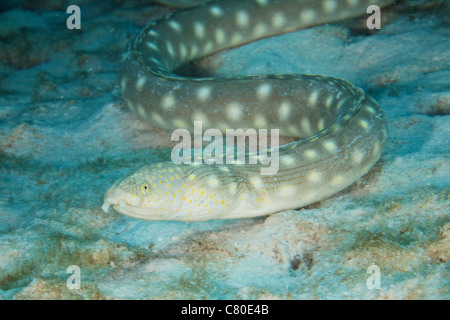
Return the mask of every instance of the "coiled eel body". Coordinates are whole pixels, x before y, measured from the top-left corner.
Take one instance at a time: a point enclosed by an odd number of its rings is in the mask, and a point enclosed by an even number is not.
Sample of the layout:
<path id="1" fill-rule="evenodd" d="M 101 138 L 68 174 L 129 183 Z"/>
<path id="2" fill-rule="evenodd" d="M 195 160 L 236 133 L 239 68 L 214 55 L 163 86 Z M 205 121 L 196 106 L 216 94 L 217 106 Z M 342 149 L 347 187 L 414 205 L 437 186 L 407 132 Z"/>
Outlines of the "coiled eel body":
<path id="1" fill-rule="evenodd" d="M 171 14 L 146 26 L 130 43 L 122 61 L 120 85 L 125 103 L 143 120 L 165 129 L 186 128 L 192 130 L 194 121 L 201 121 L 204 128 L 279 129 L 280 135 L 296 137 L 300 140 L 279 147 L 279 170 L 273 175 L 261 175 L 262 164 L 175 164 L 171 162 L 148 164 L 118 181 L 106 192 L 102 208 L 106 213 L 111 205 L 122 214 L 146 220 L 202 221 L 212 219 L 228 219 L 260 216 L 288 209 L 299 208 L 323 199 L 349 186 L 369 170 L 380 157 L 386 137 L 386 127 L 382 112 L 376 102 L 360 89 L 343 80 L 325 76 L 292 74 L 218 78 L 196 78 L 180 76 L 171 72 L 187 62 L 218 51 L 262 38 L 318 24 L 364 14 L 368 6 L 374 4 L 383 6 L 393 1 L 355 0 L 285 0 L 281 1 L 261 0 L 229 0 L 209 3 Z M 250 153 L 247 159 L 258 156 Z"/>

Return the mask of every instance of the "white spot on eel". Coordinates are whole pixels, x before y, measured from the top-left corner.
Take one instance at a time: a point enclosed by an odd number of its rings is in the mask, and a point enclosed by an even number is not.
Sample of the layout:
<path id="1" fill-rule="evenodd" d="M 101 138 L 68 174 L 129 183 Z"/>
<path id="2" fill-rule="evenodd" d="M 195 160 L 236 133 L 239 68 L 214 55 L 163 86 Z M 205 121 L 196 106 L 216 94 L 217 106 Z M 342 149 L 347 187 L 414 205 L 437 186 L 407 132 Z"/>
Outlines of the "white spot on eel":
<path id="1" fill-rule="evenodd" d="M 122 62 L 120 83 L 123 99 L 140 118 L 163 129 L 169 130 L 176 126 L 190 127 L 194 121 L 202 121 L 203 129 L 238 129 L 243 127 L 261 129 L 279 128 L 281 133 L 296 137 L 297 141 L 264 151 L 279 151 L 279 169 L 273 174 L 261 175 L 261 169 L 267 167 L 267 162 L 247 163 L 226 153 L 221 159 L 231 159 L 230 163 L 200 164 L 176 164 L 172 162 L 152 163 L 141 167 L 114 183 L 105 194 L 102 208 L 106 213 L 111 206 L 119 213 L 145 220 L 201 221 L 213 219 L 245 218 L 265 215 L 292 208 L 300 208 L 324 199 L 348 187 L 368 171 L 379 160 L 386 138 L 386 127 L 383 114 L 377 103 L 362 90 L 343 80 L 320 75 L 279 75 L 214 78 L 183 77 L 172 71 L 196 58 L 262 38 L 293 31 L 320 23 L 364 15 L 369 2 L 361 0 L 285 0 L 281 1 L 263 0 L 229 0 L 209 3 L 173 13 L 145 27 L 133 40 Z M 247 159 L 262 159 L 261 153 L 246 154 Z M 389 5 L 394 0 L 377 0 L 377 6 Z M 239 125 L 235 128 L 229 127 L 235 123 Z"/>

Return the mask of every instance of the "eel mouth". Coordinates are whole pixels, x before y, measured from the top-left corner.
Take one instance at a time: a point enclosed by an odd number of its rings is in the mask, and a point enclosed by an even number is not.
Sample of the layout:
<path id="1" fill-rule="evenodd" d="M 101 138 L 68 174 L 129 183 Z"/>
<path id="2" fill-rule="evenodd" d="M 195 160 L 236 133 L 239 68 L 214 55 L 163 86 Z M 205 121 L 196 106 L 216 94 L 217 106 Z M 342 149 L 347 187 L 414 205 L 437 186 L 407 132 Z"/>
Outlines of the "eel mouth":
<path id="1" fill-rule="evenodd" d="M 105 200 L 101 208 L 106 213 L 108 213 L 109 207 L 112 206 L 113 206 L 115 210 L 121 213 L 125 211 L 127 206 L 125 202 L 125 201 L 116 202 L 107 200 Z"/>
<path id="2" fill-rule="evenodd" d="M 150 221 L 165 220 L 178 220 L 176 219 L 167 219 L 167 215 L 170 215 L 171 211 L 167 210 L 161 212 L 153 210 L 150 210 L 150 208 L 143 208 L 139 206 L 134 206 L 123 201 L 116 201 L 106 199 L 102 205 L 102 209 L 105 213 L 109 213 L 108 212 L 111 206 L 112 206 L 115 211 L 122 214 L 133 218 Z"/>
<path id="3" fill-rule="evenodd" d="M 120 213 L 125 215 L 134 217 L 139 215 L 139 211 L 140 207 L 138 206 L 134 206 L 131 204 L 127 203 L 123 200 L 119 201 L 115 200 L 117 201 L 106 199 L 103 203 L 102 208 L 103 212 L 108 213 L 110 207 L 113 206 L 114 210 Z"/>

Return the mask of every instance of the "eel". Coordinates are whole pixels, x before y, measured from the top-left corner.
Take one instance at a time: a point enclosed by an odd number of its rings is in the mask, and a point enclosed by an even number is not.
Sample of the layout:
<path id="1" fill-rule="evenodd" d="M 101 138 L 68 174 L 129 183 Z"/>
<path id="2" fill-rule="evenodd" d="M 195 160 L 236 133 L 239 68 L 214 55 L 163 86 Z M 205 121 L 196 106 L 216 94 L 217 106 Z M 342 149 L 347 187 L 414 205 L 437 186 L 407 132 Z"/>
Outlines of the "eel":
<path id="1" fill-rule="evenodd" d="M 174 70 L 191 61 L 222 50 L 274 35 L 364 14 L 369 5 L 385 6 L 394 2 L 387 0 L 229 0 L 210 2 L 171 13 L 160 19 L 151 22 L 139 32 L 124 51 L 120 71 L 120 85 L 123 99 L 132 111 L 142 120 L 167 130 L 185 128 L 192 131 L 195 121 L 201 121 L 203 127 L 216 128 L 223 131 L 227 128 L 258 129 L 277 129 L 281 136 L 296 137 L 296 141 L 279 146 L 273 145 L 265 151 L 278 155 L 278 170 L 272 174 L 262 174 L 265 161 L 241 161 L 176 164 L 172 161 L 144 165 L 114 183 L 106 192 L 102 209 L 107 212 L 111 205 L 117 212 L 142 220 L 172 220 L 184 222 L 255 217 L 290 209 L 297 209 L 324 199 L 348 187 L 366 173 L 378 160 L 383 149 L 387 135 L 385 118 L 379 105 L 361 89 L 342 79 L 319 75 L 289 74 L 258 75 L 238 77 L 189 77 L 176 74 Z M 258 159 L 262 153 L 248 152 L 245 159 Z"/>

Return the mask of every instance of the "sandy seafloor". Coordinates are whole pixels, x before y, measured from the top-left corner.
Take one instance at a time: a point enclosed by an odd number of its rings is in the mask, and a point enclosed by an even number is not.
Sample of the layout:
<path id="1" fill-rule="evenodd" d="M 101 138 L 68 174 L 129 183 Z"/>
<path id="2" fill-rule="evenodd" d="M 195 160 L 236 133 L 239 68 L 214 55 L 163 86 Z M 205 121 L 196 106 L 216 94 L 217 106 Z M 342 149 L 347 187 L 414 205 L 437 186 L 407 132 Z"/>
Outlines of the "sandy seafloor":
<path id="1" fill-rule="evenodd" d="M 66 7 L 73 2 L 47 1 L 5 1 L 0 14 L 0 298 L 7 299 L 393 299 L 450 299 L 448 266 L 450 251 L 449 186 L 450 182 L 450 70 L 449 9 L 447 1 L 405 1 L 383 11 L 384 22 L 380 31 L 366 32 L 365 18 L 317 27 L 260 41 L 215 55 L 203 61 L 218 74 L 300 73 L 323 74 L 346 79 L 372 94 L 385 111 L 389 128 L 389 139 L 381 159 L 369 173 L 348 189 L 307 208 L 282 212 L 265 217 L 196 223 L 139 221 L 113 212 L 104 213 L 101 208 L 104 193 L 113 182 L 140 165 L 168 159 L 169 133 L 138 121 L 121 100 L 118 85 L 118 69 L 121 53 L 129 39 L 150 20 L 167 13 L 169 9 L 139 1 L 81 1 L 82 31 L 66 29 Z M 68 290 L 66 267 L 77 264 L 81 270 L 81 290 Z M 381 289 L 369 289 L 367 268 L 373 263 L 380 268 Z"/>

